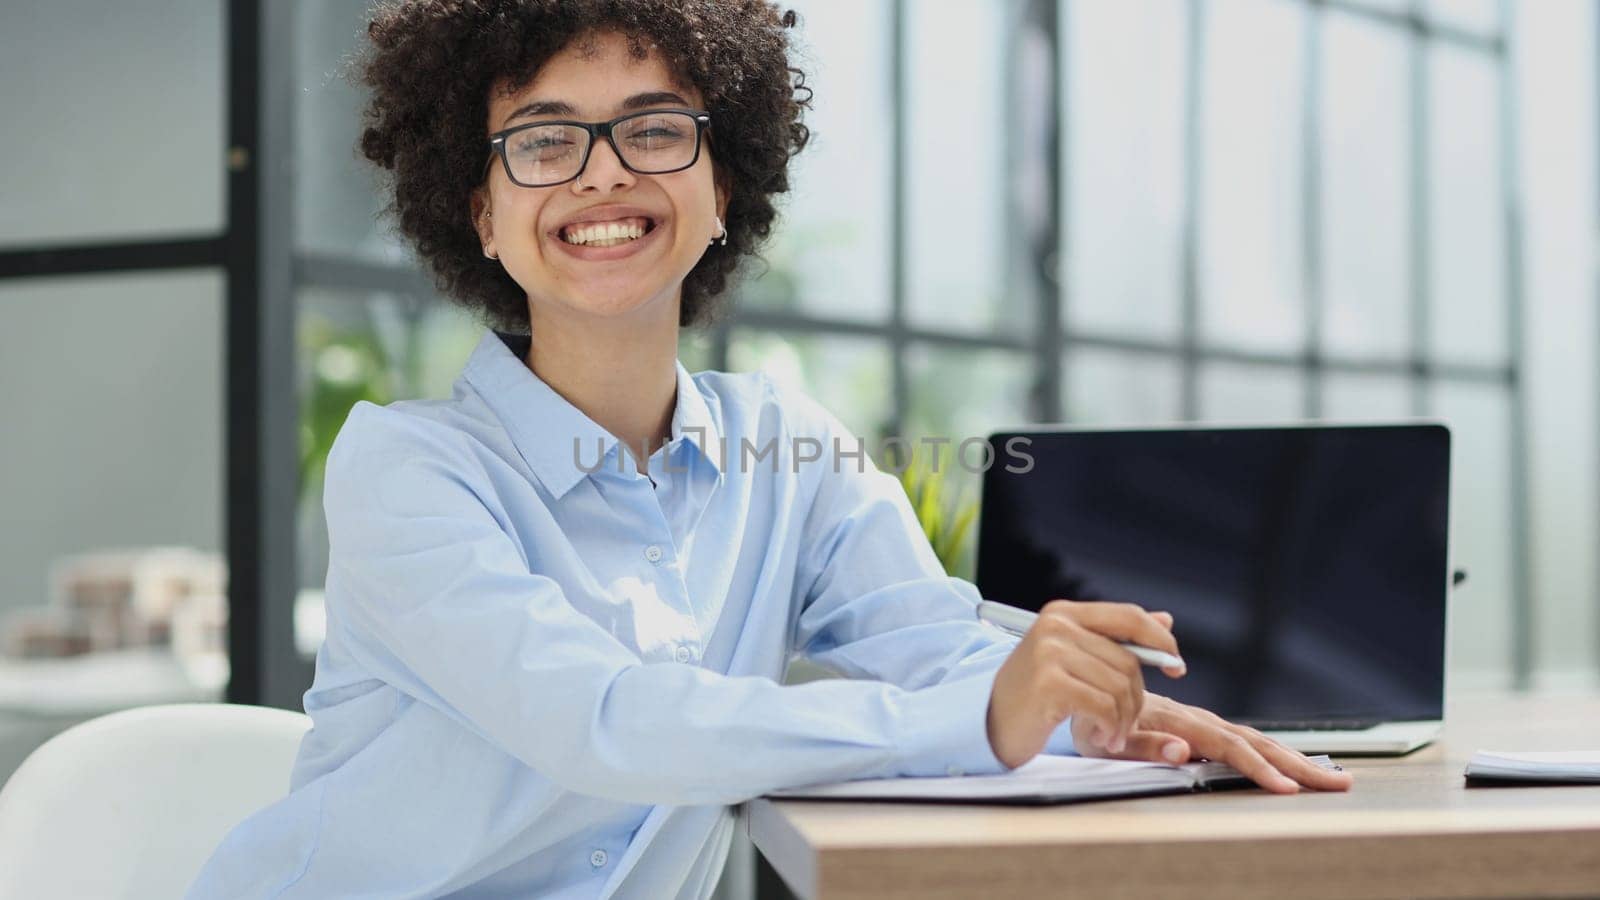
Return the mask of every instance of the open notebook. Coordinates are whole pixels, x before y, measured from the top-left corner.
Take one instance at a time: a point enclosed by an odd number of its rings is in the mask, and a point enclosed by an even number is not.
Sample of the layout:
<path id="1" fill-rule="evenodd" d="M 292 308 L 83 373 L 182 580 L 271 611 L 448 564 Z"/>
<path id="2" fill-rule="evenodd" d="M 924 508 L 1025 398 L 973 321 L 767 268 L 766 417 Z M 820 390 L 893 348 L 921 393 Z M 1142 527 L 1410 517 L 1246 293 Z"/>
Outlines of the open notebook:
<path id="1" fill-rule="evenodd" d="M 1250 786 L 1254 783 L 1231 767 L 1218 762 L 1198 762 L 1175 766 L 1161 763 L 1097 759 L 1072 756 L 1040 755 L 1016 769 L 1000 774 L 953 777 L 921 777 L 861 780 L 785 789 L 766 795 L 778 799 L 872 800 L 959 803 L 1056 804 L 1087 800 L 1178 793 Z M 1326 756 L 1312 756 L 1312 760 L 1326 769 L 1341 769 Z"/>
<path id="2" fill-rule="evenodd" d="M 1600 783 L 1600 751 L 1509 752 L 1491 751 L 1478 751 L 1469 761 L 1465 775 L 1470 783 L 1525 782 L 1566 783 Z"/>

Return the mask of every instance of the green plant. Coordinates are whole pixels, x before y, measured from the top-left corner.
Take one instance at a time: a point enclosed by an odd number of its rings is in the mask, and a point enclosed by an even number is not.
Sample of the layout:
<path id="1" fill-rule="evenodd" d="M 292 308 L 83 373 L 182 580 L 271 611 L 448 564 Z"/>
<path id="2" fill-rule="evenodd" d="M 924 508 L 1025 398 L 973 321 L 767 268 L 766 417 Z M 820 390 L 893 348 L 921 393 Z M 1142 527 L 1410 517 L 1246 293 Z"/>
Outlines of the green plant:
<path id="1" fill-rule="evenodd" d="M 972 558 L 969 549 L 980 504 L 969 481 L 961 484 L 961 474 L 955 470 L 954 454 L 945 444 L 930 452 L 913 449 L 899 478 L 919 522 L 937 557 L 948 574 L 970 580 L 972 576 Z M 912 446 L 928 446 L 920 443 Z"/>
<path id="2" fill-rule="evenodd" d="M 308 363 L 309 377 L 301 392 L 299 494 L 304 497 L 309 486 L 321 483 L 328 453 L 338 432 L 355 403 L 363 399 L 383 406 L 395 399 L 389 361 L 376 335 L 369 330 L 338 327 L 321 316 L 307 316 L 302 321 L 300 332 L 300 351 Z"/>

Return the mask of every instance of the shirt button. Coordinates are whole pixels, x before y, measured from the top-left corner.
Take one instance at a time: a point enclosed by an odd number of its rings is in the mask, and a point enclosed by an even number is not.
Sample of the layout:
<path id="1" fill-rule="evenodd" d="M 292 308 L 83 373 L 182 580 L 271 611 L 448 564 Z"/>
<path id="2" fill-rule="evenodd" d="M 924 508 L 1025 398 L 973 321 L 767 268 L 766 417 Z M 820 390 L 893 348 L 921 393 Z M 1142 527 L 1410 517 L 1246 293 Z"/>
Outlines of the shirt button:
<path id="1" fill-rule="evenodd" d="M 651 544 L 645 548 L 644 553 L 647 560 L 652 563 L 657 563 L 663 558 L 663 552 L 660 546 Z"/>
<path id="2" fill-rule="evenodd" d="M 677 648 L 674 655 L 675 660 L 679 663 L 687 663 L 691 661 L 693 654 L 689 647 L 680 645 Z"/>
<path id="3" fill-rule="evenodd" d="M 591 865 L 596 868 L 602 867 L 606 864 L 608 857 L 605 851 L 600 849 L 595 849 L 590 856 Z"/>

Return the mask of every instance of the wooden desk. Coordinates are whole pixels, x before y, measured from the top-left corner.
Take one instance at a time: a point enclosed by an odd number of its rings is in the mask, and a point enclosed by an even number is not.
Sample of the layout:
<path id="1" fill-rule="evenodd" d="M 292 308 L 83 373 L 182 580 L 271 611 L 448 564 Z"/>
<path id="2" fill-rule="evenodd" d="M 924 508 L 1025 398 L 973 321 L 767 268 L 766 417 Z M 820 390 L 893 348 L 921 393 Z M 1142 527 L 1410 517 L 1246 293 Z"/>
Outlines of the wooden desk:
<path id="1" fill-rule="evenodd" d="M 1443 739 L 1402 759 L 1340 759 L 1356 778 L 1351 792 L 1276 796 L 1257 790 L 1112 801 L 1043 808 L 980 807 L 755 800 L 745 805 L 743 821 L 756 848 L 799 896 L 813 900 L 996 897 L 1187 898 L 1600 897 L 1600 786 L 1465 789 L 1462 771 L 1475 749 L 1600 749 L 1600 697 L 1501 697 L 1464 697 L 1449 704 Z"/>

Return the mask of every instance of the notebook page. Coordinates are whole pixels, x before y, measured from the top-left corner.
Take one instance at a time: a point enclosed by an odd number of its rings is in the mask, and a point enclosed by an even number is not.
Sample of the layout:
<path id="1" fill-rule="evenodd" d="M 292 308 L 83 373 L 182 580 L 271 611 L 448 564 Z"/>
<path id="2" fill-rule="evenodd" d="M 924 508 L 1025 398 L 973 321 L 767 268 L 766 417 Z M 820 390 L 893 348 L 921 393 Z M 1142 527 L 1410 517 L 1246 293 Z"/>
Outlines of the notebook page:
<path id="1" fill-rule="evenodd" d="M 1600 751 L 1478 751 L 1470 760 L 1466 772 L 1467 777 L 1496 778 L 1593 780 L 1600 781 Z"/>
<path id="2" fill-rule="evenodd" d="M 861 780 L 786 789 L 767 795 L 776 798 L 894 799 L 936 800 L 1021 799 L 1036 797 L 1096 797 L 1194 787 L 1196 764 L 1180 768 L 1160 763 L 1099 759 L 1070 756 L 1042 755 L 1007 773 L 953 777 L 923 777 Z"/>

